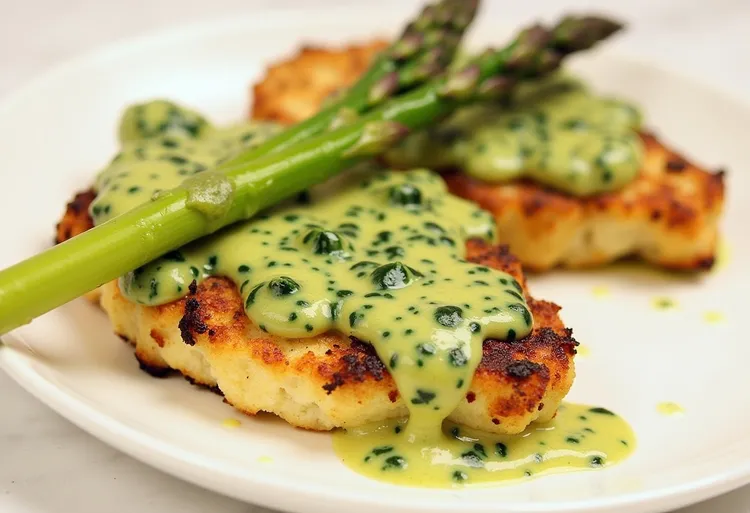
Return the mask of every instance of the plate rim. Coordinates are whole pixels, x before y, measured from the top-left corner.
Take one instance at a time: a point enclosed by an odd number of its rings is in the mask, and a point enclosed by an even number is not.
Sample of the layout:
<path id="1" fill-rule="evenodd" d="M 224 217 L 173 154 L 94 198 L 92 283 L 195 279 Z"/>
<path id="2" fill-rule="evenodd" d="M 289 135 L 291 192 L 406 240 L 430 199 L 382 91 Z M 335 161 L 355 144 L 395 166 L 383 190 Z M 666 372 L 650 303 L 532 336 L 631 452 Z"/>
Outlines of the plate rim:
<path id="1" fill-rule="evenodd" d="M 200 487 L 246 502 L 246 498 L 221 482 L 216 476 L 233 478 L 233 474 L 205 460 L 192 458 L 190 453 L 142 432 L 100 412 L 44 377 L 24 355 L 7 346 L 7 340 L 25 346 L 22 338 L 11 332 L 0 337 L 0 367 L 22 388 L 48 407 L 87 433 L 145 464 Z M 256 26 L 272 23 L 287 27 L 303 22 L 314 12 L 319 14 L 319 10 L 303 7 L 263 8 L 253 14 L 217 18 L 159 28 L 136 36 L 124 37 L 70 57 L 44 70 L 0 97 L 0 115 L 46 86 L 94 62 L 116 59 L 119 54 L 160 42 L 199 38 L 232 27 L 244 27 L 251 31 Z M 647 508 L 638 511 L 662 511 L 666 508 L 677 508 L 715 497 L 750 483 L 750 460 L 720 473 L 679 484 L 650 491 L 629 493 L 610 498 L 594 498 L 583 501 L 563 502 L 553 508 L 557 512 L 625 511 L 642 503 Z M 245 479 L 266 492 L 255 496 L 252 503 L 268 508 L 301 511 L 299 506 L 309 501 L 336 501 L 339 508 L 362 505 L 362 495 L 341 490 L 338 494 L 316 493 L 315 488 L 301 483 L 280 482 L 265 477 L 262 472 L 254 472 Z M 671 75 L 677 80 L 692 83 L 743 108 L 750 113 L 750 95 L 723 82 L 715 81 L 706 75 L 684 69 L 637 53 L 608 49 L 596 50 L 615 59 Z M 435 502 L 420 505 L 388 499 L 388 494 L 381 494 L 374 501 L 371 495 L 366 502 L 395 511 L 453 511 L 453 507 Z M 468 511 L 487 512 L 527 513 L 550 511 L 549 504 L 518 503 L 506 505 L 500 511 L 497 504 L 467 504 Z M 360 4 L 335 5 L 325 4 L 321 7 L 350 15 L 372 11 L 373 7 Z M 294 489 L 295 499 L 270 500 L 272 496 L 280 497 Z M 382 9 L 384 5 L 403 5 L 397 0 L 381 0 L 377 9 Z M 213 472 L 210 483 L 196 474 L 201 471 Z M 177 472 L 174 467 L 182 464 L 189 471 Z"/>
<path id="2" fill-rule="evenodd" d="M 116 449 L 151 467 L 156 468 L 177 479 L 189 482 L 199 487 L 248 503 L 247 499 L 229 486 L 221 486 L 222 480 L 215 477 L 234 478 L 233 474 L 200 458 L 194 460 L 189 453 L 171 444 L 165 444 L 158 439 L 99 412 L 91 406 L 64 391 L 35 371 L 32 362 L 24 363 L 28 356 L 19 352 L 7 351 L 0 344 L 0 367 L 20 386 L 48 407 L 79 428 Z M 684 483 L 647 492 L 637 492 L 611 498 L 564 502 L 551 508 L 546 504 L 523 503 L 509 504 L 498 510 L 498 504 L 467 504 L 467 511 L 483 513 L 540 513 L 553 511 L 557 513 L 584 513 L 626 511 L 633 512 L 633 507 L 643 503 L 647 506 L 637 511 L 650 512 L 664 511 L 683 507 L 727 493 L 750 482 L 750 460 L 732 470 Z M 354 507 L 363 504 L 361 494 L 349 493 L 330 495 L 316 492 L 315 488 L 302 483 L 282 484 L 272 479 L 266 479 L 262 472 L 254 472 L 250 478 L 254 487 L 265 487 L 265 493 L 254 496 L 252 503 L 267 508 L 295 512 L 302 509 L 268 499 L 293 489 L 295 494 L 305 495 L 291 502 L 305 504 L 308 500 L 321 501 L 330 500 L 338 502 L 338 507 Z M 367 498 L 366 503 L 389 509 L 385 511 L 455 512 L 453 505 L 442 505 L 438 502 L 423 505 L 405 504 L 398 500 L 388 500 L 388 494 L 381 494 L 377 501 Z M 214 479 L 209 483 L 196 474 L 197 470 L 211 472 Z M 167 462 L 171 460 L 172 464 L 183 465 L 191 471 L 179 474 Z M 10 334 L 4 335 L 23 345 L 22 338 Z"/>

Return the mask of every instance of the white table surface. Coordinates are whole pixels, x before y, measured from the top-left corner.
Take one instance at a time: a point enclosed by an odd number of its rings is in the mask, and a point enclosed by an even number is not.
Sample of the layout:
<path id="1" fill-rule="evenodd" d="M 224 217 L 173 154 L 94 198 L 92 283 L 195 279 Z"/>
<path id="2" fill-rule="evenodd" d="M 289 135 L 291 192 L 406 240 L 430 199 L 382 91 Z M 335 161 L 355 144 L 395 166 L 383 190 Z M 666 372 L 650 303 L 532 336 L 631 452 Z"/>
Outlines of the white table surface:
<path id="1" fill-rule="evenodd" d="M 138 462 L 106 446 L 63 419 L 30 396 L 0 370 L 0 513 L 53 513 L 73 511 L 80 513 L 205 513 L 264 512 L 268 510 L 242 504 L 182 482 Z M 180 24 L 228 17 L 255 9 L 301 5 L 316 0 L 139 0 L 119 1 L 97 0 L 0 0 L 0 98 L 55 64 L 108 42 Z M 630 21 L 630 32 L 618 42 L 621 49 L 700 74 L 720 87 L 750 99 L 750 0 L 631 0 L 623 3 L 610 0 L 483 0 L 487 2 L 503 2 L 507 15 L 505 22 L 522 22 L 538 16 L 550 17 L 568 9 L 606 9 Z M 750 487 L 680 511 L 680 513 L 734 513 L 750 511 Z M 318 3 L 343 4 L 348 0 L 328 0 Z"/>

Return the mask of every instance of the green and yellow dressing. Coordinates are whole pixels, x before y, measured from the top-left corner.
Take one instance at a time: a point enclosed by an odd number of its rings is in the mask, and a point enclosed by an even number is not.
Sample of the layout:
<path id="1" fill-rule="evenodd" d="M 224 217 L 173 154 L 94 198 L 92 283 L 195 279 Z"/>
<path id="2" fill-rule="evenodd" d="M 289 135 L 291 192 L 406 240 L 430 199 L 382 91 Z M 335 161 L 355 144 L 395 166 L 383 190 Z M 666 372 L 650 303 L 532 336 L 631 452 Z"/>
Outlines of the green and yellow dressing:
<path id="1" fill-rule="evenodd" d="M 550 425 L 530 427 L 521 437 L 491 437 L 442 422 L 465 396 L 481 357 L 483 340 L 490 337 L 511 342 L 529 335 L 534 322 L 520 285 L 511 275 L 465 260 L 467 239 L 495 240 L 493 218 L 473 204 L 450 195 L 438 174 L 419 168 L 404 172 L 382 170 L 350 173 L 328 186 L 242 223 L 238 223 L 170 253 L 120 278 L 120 287 L 125 297 L 138 304 L 161 305 L 187 295 L 191 283 L 222 275 L 236 282 L 249 318 L 263 331 L 290 338 L 314 336 L 332 330 L 370 342 L 386 365 L 409 409 L 410 418 L 336 434 L 336 450 L 348 466 L 366 475 L 389 482 L 433 486 L 455 486 L 541 474 L 554 469 L 603 467 L 623 458 L 635 442 L 627 424 L 608 410 L 566 405 Z M 244 124 L 218 129 L 200 115 L 164 100 L 128 108 L 120 126 L 121 151 L 96 179 L 97 198 L 89 210 L 97 225 L 183 183 L 275 133 L 279 128 L 270 124 Z"/>
<path id="2" fill-rule="evenodd" d="M 627 457 L 635 447 L 635 437 L 629 426 L 618 416 L 607 409 L 574 404 L 562 404 L 552 422 L 531 425 L 519 435 L 493 435 L 446 422 L 440 437 L 428 441 L 414 442 L 408 440 L 408 425 L 405 420 L 396 420 L 337 433 L 334 437 L 334 447 L 346 465 L 359 473 L 372 478 L 399 485 L 442 488 L 520 480 L 569 470 L 599 469 L 613 464 Z"/>
<path id="3" fill-rule="evenodd" d="M 580 81 L 564 76 L 558 76 L 544 82 L 523 87 L 511 101 L 505 104 L 480 104 L 464 108 L 433 128 L 413 134 L 386 156 L 393 166 L 408 168 L 417 165 L 439 170 L 457 169 L 469 175 L 487 182 L 504 183 L 526 178 L 575 196 L 588 196 L 620 189 L 637 177 L 643 158 L 643 146 L 637 130 L 641 127 L 641 115 L 634 106 L 617 99 L 593 95 Z"/>

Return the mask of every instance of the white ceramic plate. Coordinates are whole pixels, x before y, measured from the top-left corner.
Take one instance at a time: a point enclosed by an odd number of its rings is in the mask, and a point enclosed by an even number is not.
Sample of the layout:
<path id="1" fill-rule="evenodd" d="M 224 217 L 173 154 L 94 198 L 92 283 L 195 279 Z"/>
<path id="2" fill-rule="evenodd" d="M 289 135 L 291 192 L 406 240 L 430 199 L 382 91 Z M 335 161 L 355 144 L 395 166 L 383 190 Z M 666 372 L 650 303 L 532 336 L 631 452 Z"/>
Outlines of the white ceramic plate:
<path id="1" fill-rule="evenodd" d="M 179 477 L 232 496 L 271 507 L 298 512 L 402 512 L 663 511 L 713 496 L 750 481 L 750 447 L 746 435 L 750 420 L 749 377 L 750 345 L 739 329 L 750 279 L 743 263 L 750 260 L 750 183 L 746 137 L 750 108 L 704 86 L 659 68 L 610 55 L 605 50 L 577 59 L 574 65 L 601 90 L 630 96 L 645 106 L 649 125 L 695 159 L 710 166 L 726 165 L 730 169 L 728 208 L 723 226 L 733 257 L 717 271 L 695 280 L 674 279 L 646 270 L 602 270 L 583 273 L 561 272 L 531 279 L 534 294 L 564 304 L 564 319 L 591 353 L 579 359 L 577 379 L 569 400 L 605 405 L 622 413 L 632 424 L 640 440 L 636 453 L 622 465 L 601 471 L 552 476 L 517 485 L 481 490 L 445 491 L 388 487 L 351 473 L 334 457 L 328 435 L 297 431 L 270 417 L 243 418 L 213 395 L 177 379 L 158 381 L 138 371 L 131 349 L 114 336 L 103 314 L 84 300 L 75 301 L 7 337 L 0 351 L 1 366 L 28 390 L 79 426 L 127 453 Z M 374 7 L 355 17 L 349 10 L 314 14 L 302 11 L 258 14 L 252 18 L 189 28 L 119 45 L 64 65 L 6 101 L 0 108 L 0 215 L 5 220 L 0 265 L 7 265 L 50 245 L 55 222 L 73 191 L 83 188 L 115 151 L 114 127 L 121 109 L 130 102 L 165 95 L 201 109 L 220 122 L 246 115 L 248 85 L 260 75 L 265 62 L 291 51 L 302 41 L 334 42 L 367 37 L 386 27 L 400 25 L 404 9 Z M 473 40 L 498 43 L 503 39 L 489 19 L 483 17 Z M 687 412 L 680 417 L 664 417 L 655 410 L 660 401 L 677 401 Z M 654 296 L 669 296 L 679 303 L 674 310 L 656 311 L 650 306 Z M 719 311 L 726 320 L 712 325 L 703 320 L 706 311 Z M 241 418 L 242 427 L 230 430 L 221 424 L 225 418 Z M 591 291 L 596 287 L 608 287 L 609 295 L 601 298 Z"/>

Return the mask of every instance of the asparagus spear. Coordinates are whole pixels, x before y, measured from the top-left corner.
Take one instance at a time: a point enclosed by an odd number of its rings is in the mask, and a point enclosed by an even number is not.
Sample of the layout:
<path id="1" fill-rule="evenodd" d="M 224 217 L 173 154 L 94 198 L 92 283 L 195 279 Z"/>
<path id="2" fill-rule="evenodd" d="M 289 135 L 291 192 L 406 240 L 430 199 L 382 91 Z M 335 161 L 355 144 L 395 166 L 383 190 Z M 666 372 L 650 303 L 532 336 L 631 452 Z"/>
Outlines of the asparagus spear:
<path id="1" fill-rule="evenodd" d="M 589 17 L 568 17 L 551 29 L 535 26 L 525 30 L 505 49 L 487 51 L 464 68 L 432 80 L 422 86 L 392 98 L 373 111 L 342 127 L 273 151 L 240 165 L 233 163 L 196 175 L 182 185 L 147 203 L 29 259 L 0 272 L 0 333 L 4 333 L 162 255 L 231 223 L 251 218 L 255 213 L 332 176 L 362 158 L 381 153 L 411 130 L 422 128 L 451 112 L 461 103 L 492 95 L 508 95 L 517 81 L 545 75 L 555 70 L 566 55 L 589 48 L 619 30 L 622 26 L 608 19 Z"/>
<path id="2" fill-rule="evenodd" d="M 365 74 L 335 102 L 327 106 L 316 115 L 284 131 L 254 150 L 239 155 L 232 160 L 231 164 L 240 164 L 281 149 L 320 133 L 334 125 L 342 112 L 361 114 L 381 104 L 394 94 L 413 89 L 426 81 L 439 75 L 452 61 L 463 35 L 472 23 L 479 5 L 479 0 L 441 0 L 424 7 L 418 16 L 407 24 L 399 38 L 378 56 Z"/>
<path id="3" fill-rule="evenodd" d="M 511 44 L 499 51 L 489 50 L 472 62 L 459 69 L 452 72 L 440 93 L 458 100 L 484 98 L 500 99 L 510 95 L 518 81 L 539 78 L 557 69 L 564 58 L 571 53 L 588 49 L 622 29 L 622 25 L 612 20 L 595 16 L 566 16 L 551 29 L 536 24 L 521 31 Z"/>

